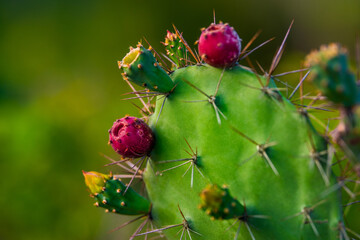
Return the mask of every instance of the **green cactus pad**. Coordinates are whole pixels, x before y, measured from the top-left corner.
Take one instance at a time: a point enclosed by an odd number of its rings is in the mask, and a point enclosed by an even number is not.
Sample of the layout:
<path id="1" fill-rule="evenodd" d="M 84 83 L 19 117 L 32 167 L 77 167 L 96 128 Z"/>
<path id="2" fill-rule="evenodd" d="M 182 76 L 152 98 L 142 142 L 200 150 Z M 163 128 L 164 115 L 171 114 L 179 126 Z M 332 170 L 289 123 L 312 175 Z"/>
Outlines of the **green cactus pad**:
<path id="1" fill-rule="evenodd" d="M 311 66 L 312 70 L 311 78 L 316 86 L 322 91 L 322 93 L 335 103 L 342 104 L 347 107 L 353 106 L 357 102 L 358 92 L 356 82 L 355 75 L 349 71 L 349 67 L 346 50 L 335 44 L 331 44 L 327 46 L 322 46 L 319 51 L 315 51 L 308 55 L 306 62 L 308 66 Z"/>
<path id="2" fill-rule="evenodd" d="M 200 194 L 208 184 L 226 184 L 232 197 L 238 199 L 246 205 L 247 218 L 245 227 L 241 227 L 238 239 L 252 239 L 252 235 L 257 239 L 277 239 L 281 240 L 298 239 L 321 239 L 332 240 L 338 237 L 338 223 L 342 221 L 340 201 L 338 191 L 326 191 L 337 181 L 332 174 L 322 175 L 326 166 L 326 146 L 320 135 L 315 133 L 307 118 L 301 115 L 291 103 L 275 90 L 276 86 L 271 80 L 269 86 L 274 88 L 264 91 L 258 79 L 266 86 L 266 78 L 257 76 L 246 68 L 238 66 L 225 70 L 204 66 L 191 66 L 179 69 L 170 75 L 177 86 L 164 105 L 157 104 L 156 111 L 150 119 L 157 141 L 151 156 L 151 162 L 143 173 L 149 197 L 153 205 L 152 216 L 157 226 L 166 226 L 183 222 L 178 210 L 178 204 L 186 219 L 190 222 L 191 229 L 201 235 L 191 234 L 192 239 L 234 239 L 239 225 L 232 226 L 236 219 L 213 220 L 199 206 L 202 202 Z M 170 239 L 178 239 L 177 229 L 167 229 L 164 233 Z"/>
<path id="3" fill-rule="evenodd" d="M 145 215 L 150 213 L 151 204 L 148 200 L 144 198 L 134 191 L 131 187 L 127 188 L 120 180 L 115 178 L 110 175 L 107 175 L 95 172 L 84 172 L 85 180 L 87 185 L 96 201 L 95 206 L 101 207 L 106 209 L 106 211 L 116 213 L 127 215 Z"/>
<path id="4" fill-rule="evenodd" d="M 167 74 L 161 67 L 153 55 L 150 50 L 145 49 L 142 45 L 138 44 L 137 48 L 131 48 L 130 52 L 125 56 L 121 62 L 119 62 L 119 67 L 124 70 L 123 77 L 140 86 L 142 86 L 152 91 L 163 93 L 168 93 L 174 88 L 174 84 L 171 79 Z"/>

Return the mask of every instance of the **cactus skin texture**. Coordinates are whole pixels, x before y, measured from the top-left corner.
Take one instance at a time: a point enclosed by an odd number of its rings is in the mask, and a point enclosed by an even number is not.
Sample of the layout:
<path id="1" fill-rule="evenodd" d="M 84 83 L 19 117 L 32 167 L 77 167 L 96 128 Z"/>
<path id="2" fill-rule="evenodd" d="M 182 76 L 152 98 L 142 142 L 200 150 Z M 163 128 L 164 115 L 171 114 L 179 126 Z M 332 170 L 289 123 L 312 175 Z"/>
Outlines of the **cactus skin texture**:
<path id="1" fill-rule="evenodd" d="M 140 45 L 123 59 L 124 78 L 149 89 L 147 97 L 156 96 L 156 106 L 153 113 L 144 117 L 152 130 L 156 139 L 153 150 L 139 160 L 134 159 L 136 172 L 130 183 L 139 172 L 147 190 L 147 200 L 138 195 L 128 185 L 126 195 L 119 195 L 114 189 L 125 187 L 123 183 L 109 175 L 98 174 L 101 180 L 89 180 L 84 172 L 85 179 L 99 206 L 118 213 L 148 216 L 157 230 L 146 232 L 142 230 L 146 222 L 141 225 L 131 238 L 160 232 L 170 239 L 203 239 L 212 240 L 223 239 L 260 240 L 275 239 L 279 240 L 350 239 L 344 224 L 341 185 L 331 168 L 334 161 L 330 150 L 337 141 L 342 149 L 356 141 L 349 157 L 346 151 L 339 150 L 346 160 L 352 158 L 348 165 L 360 162 L 358 145 L 360 121 L 359 109 L 355 102 L 359 95 L 354 76 L 347 70 L 347 60 L 342 51 L 332 52 L 330 47 L 309 56 L 314 82 L 328 98 L 342 113 L 342 122 L 336 130 L 324 137 L 313 126 L 305 107 L 298 107 L 281 94 L 272 77 L 268 75 L 260 76 L 251 68 L 237 64 L 215 67 L 202 63 L 197 55 L 193 53 L 175 26 L 175 33 L 168 32 L 166 43 L 171 40 L 184 45 L 181 49 L 186 49 L 186 54 L 174 52 L 172 56 L 179 56 L 170 69 L 155 62 L 152 53 Z M 142 69 L 135 70 L 131 67 L 124 67 L 129 62 L 133 65 L 149 66 L 150 72 L 157 71 L 150 66 L 163 67 L 162 74 L 141 74 Z M 283 43 L 274 59 L 269 74 L 275 69 L 282 51 Z M 120 201 L 133 201 L 131 210 L 122 210 Z M 109 206 L 100 202 L 105 198 L 114 205 Z M 187 66 L 180 67 L 180 63 L 185 56 Z M 341 173 L 342 180 L 354 176 Z M 145 92 L 131 92 L 143 100 L 139 94 Z M 165 44 L 169 54 L 172 49 Z M 115 163 L 133 160 L 123 159 Z M 329 83 L 323 84 L 324 78 Z M 189 65 L 192 60 L 197 63 Z"/>
<path id="2" fill-rule="evenodd" d="M 314 223 L 319 234 L 324 239 L 337 239 L 338 234 L 335 230 L 341 218 L 341 207 L 340 200 L 336 191 L 321 199 L 321 194 L 327 187 L 312 157 L 309 123 L 306 118 L 297 113 L 296 109 L 285 99 L 281 102 L 259 90 L 249 88 L 244 84 L 260 88 L 256 75 L 240 66 L 236 66 L 224 72 L 216 100 L 216 104 L 227 118 L 219 126 L 213 106 L 208 101 L 191 103 L 186 101 L 207 99 L 183 80 L 185 79 L 209 95 L 213 94 L 217 86 L 222 70 L 205 65 L 179 69 L 171 75 L 177 86 L 172 94 L 168 98 L 155 129 L 156 141 L 155 147 L 151 154 L 156 170 L 148 166 L 144 174 L 144 178 L 149 196 L 153 205 L 154 219 L 160 226 L 174 224 L 181 221 L 177 208 L 178 203 L 186 217 L 192 224 L 193 230 L 203 235 L 202 237 L 193 234 L 192 239 L 234 239 L 238 225 L 227 230 L 236 219 L 228 220 L 213 220 L 201 209 L 197 209 L 200 199 L 199 195 L 208 184 L 227 185 L 232 197 L 243 200 L 247 207 L 248 215 L 263 215 L 269 218 L 247 218 L 248 224 L 255 239 L 318 239 L 309 223 L 301 227 L 307 219 L 305 213 L 290 219 L 286 219 L 317 204 L 325 199 L 323 203 L 315 208 L 310 214 L 313 221 L 328 219 L 328 223 Z M 156 164 L 165 160 L 186 158 L 188 147 L 184 139 L 188 141 L 193 149 L 197 148 L 199 161 L 197 166 L 204 176 L 203 178 L 195 168 L 193 189 L 190 185 L 192 172 L 182 176 L 191 163 L 166 172 L 160 176 L 155 174 L 177 165 L 179 163 Z M 267 148 L 266 152 L 279 175 L 274 172 L 258 149 L 262 145 L 270 145 L 275 144 Z M 242 227 L 238 239 L 252 239 L 247 228 Z M 163 232 L 171 239 L 176 239 L 176 229 Z M 159 105 L 150 120 L 150 127 L 160 110 Z M 258 145 L 237 133 L 233 127 L 258 143 Z M 335 176 L 330 176 L 330 183 L 335 184 Z M 261 80 L 266 84 L 266 79 Z"/>

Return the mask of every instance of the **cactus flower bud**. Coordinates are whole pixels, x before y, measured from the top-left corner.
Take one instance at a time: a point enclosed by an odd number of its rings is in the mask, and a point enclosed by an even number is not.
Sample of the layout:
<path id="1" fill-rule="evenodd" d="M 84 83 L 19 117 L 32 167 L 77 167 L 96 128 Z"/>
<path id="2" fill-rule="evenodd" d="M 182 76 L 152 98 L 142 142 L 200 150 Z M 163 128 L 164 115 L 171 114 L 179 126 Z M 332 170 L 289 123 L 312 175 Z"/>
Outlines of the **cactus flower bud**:
<path id="1" fill-rule="evenodd" d="M 187 63 L 186 58 L 187 58 L 186 53 L 186 47 L 179 37 L 174 33 L 167 31 L 167 34 L 165 38 L 165 42 L 163 43 L 165 47 L 167 56 L 171 59 L 172 63 L 173 63 L 172 70 L 186 66 Z"/>
<path id="2" fill-rule="evenodd" d="M 201 203 L 199 207 L 215 219 L 230 219 L 235 217 L 239 217 L 243 215 L 245 210 L 243 206 L 234 198 L 230 195 L 229 191 L 226 186 L 220 187 L 217 185 L 211 184 L 204 188 L 200 194 Z"/>
<path id="3" fill-rule="evenodd" d="M 83 174 L 85 178 L 85 183 L 89 189 L 91 193 L 95 195 L 101 192 L 102 190 L 102 189 L 105 185 L 106 180 L 110 179 L 111 177 L 111 175 L 104 174 L 93 171 L 88 172 L 84 171 L 83 170 Z"/>
<path id="4" fill-rule="evenodd" d="M 150 153 L 153 147 L 154 143 L 154 136 L 152 131 L 148 125 L 142 120 L 138 118 L 134 117 L 125 117 L 115 121 L 112 127 L 109 131 L 109 142 L 115 151 L 124 157 L 133 158 L 142 157 Z"/>

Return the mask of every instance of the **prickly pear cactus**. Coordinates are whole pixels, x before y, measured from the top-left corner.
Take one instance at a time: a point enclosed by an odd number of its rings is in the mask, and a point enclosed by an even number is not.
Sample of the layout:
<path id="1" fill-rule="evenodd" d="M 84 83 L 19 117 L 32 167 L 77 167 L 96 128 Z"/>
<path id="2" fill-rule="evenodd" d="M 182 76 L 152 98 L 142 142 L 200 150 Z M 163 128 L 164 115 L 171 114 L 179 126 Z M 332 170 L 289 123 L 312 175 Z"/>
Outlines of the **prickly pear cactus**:
<path id="1" fill-rule="evenodd" d="M 233 28 L 226 24 L 219 23 L 202 30 L 199 42 L 199 54 L 193 51 L 176 28 L 174 34 L 168 31 L 165 41 L 166 55 L 161 55 L 150 47 L 146 48 L 140 44 L 129 52 L 119 63 L 124 78 L 133 90 L 131 99 L 139 98 L 144 106 L 141 111 L 148 126 L 143 121 L 133 117 L 126 117 L 115 122 L 109 133 L 110 144 L 121 156 L 120 160 L 111 159 L 112 164 L 116 164 L 130 173 L 130 180 L 125 186 L 120 178 L 128 175 L 110 175 L 93 172 L 84 172 L 86 183 L 96 201 L 95 205 L 104 208 L 110 212 L 139 216 L 133 220 L 144 220 L 131 238 L 154 234 L 173 239 L 350 239 L 344 224 L 341 191 L 347 176 L 341 176 L 341 183 L 332 171 L 334 165 L 334 143 L 341 142 L 347 147 L 347 142 L 359 139 L 359 114 L 354 111 L 358 94 L 354 75 L 344 68 L 347 64 L 342 54 L 318 52 L 309 57 L 309 66 L 313 70 L 312 79 L 339 109 L 346 109 L 353 119 L 342 124 L 350 127 L 324 136 L 315 130 L 307 111 L 311 106 L 296 107 L 291 101 L 292 96 L 285 97 L 275 83 L 273 72 L 279 62 L 288 31 L 280 48 L 276 54 L 269 71 L 262 76 L 257 73 L 248 57 L 258 47 L 248 50 L 251 43 L 241 50 L 241 40 Z M 136 193 L 130 185 L 139 177 L 146 186 L 146 199 Z M 351 165 L 359 161 L 358 152 L 348 148 L 354 156 Z M 247 59 L 250 66 L 245 68 L 236 61 Z M 130 82 L 146 88 L 145 90 L 136 90 Z M 339 152 L 346 161 L 349 157 L 340 148 Z M 146 230 L 145 225 L 150 223 L 155 228 Z M 306 74 L 294 92 L 299 88 L 308 74 Z M 155 100 L 156 108 L 151 106 Z"/>

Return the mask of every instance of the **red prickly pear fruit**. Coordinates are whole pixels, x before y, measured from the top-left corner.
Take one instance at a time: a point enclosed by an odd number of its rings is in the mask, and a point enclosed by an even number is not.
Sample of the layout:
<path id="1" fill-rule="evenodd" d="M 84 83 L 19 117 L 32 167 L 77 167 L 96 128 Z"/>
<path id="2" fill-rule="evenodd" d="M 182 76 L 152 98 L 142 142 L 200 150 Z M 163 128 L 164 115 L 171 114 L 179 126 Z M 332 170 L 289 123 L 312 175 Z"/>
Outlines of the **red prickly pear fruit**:
<path id="1" fill-rule="evenodd" d="M 221 23 L 217 24 L 212 23 L 207 29 L 203 30 L 198 43 L 198 47 L 199 53 L 202 59 L 208 64 L 214 67 L 221 68 L 228 68 L 233 66 L 237 61 L 239 57 L 241 50 L 241 40 L 238 35 L 234 28 L 226 24 Z"/>
<path id="2" fill-rule="evenodd" d="M 112 127 L 109 131 L 109 142 L 115 151 L 124 157 L 131 158 L 136 158 L 145 156 L 149 154 L 152 149 L 154 145 L 154 135 L 152 131 L 148 125 L 144 121 L 140 119 L 135 117 L 131 117 L 127 116 L 127 117 L 122 118 L 115 121 Z"/>

